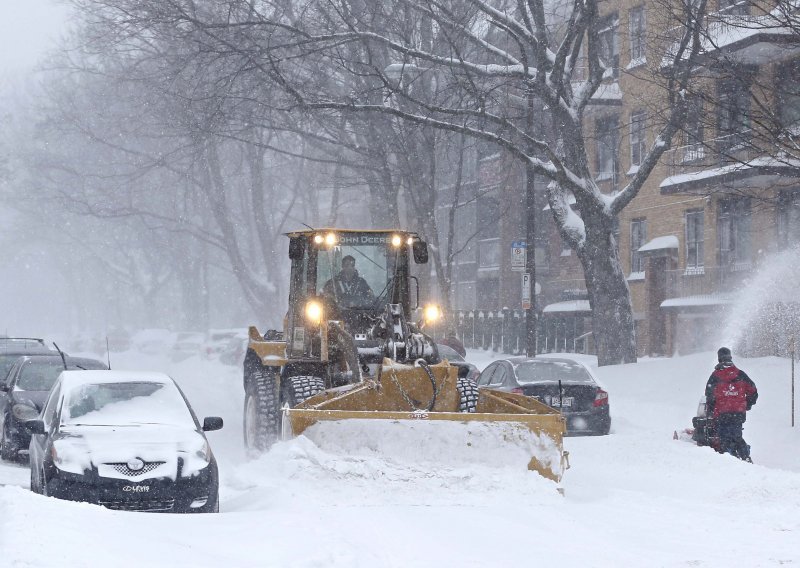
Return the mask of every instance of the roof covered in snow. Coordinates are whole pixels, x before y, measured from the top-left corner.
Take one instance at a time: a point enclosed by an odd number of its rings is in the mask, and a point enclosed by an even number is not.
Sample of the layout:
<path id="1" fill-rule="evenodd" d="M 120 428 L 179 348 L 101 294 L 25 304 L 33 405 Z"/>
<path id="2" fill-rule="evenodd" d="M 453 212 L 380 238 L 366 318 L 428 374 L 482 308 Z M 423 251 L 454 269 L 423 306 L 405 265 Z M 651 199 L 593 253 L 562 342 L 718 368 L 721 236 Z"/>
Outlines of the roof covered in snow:
<path id="1" fill-rule="evenodd" d="M 174 384 L 174 382 L 166 373 L 156 372 L 124 371 L 108 370 L 77 370 L 75 371 L 63 371 L 62 383 L 65 387 L 69 388 L 76 385 L 85 384 L 102 384 L 124 382 L 147 382 L 167 384 Z"/>

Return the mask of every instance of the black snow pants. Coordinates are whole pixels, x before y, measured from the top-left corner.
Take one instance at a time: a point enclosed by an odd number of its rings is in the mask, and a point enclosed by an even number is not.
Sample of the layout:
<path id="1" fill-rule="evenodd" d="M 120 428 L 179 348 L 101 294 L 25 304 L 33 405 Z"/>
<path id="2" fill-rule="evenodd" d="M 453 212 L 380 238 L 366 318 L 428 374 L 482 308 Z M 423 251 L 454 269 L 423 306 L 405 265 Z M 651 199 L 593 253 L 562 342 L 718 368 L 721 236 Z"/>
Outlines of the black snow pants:
<path id="1" fill-rule="evenodd" d="M 743 460 L 749 460 L 750 454 L 750 447 L 744 440 L 742 434 L 745 417 L 744 413 L 724 413 L 719 415 L 716 421 L 717 431 L 720 442 L 720 452 L 724 453 L 728 453 Z"/>

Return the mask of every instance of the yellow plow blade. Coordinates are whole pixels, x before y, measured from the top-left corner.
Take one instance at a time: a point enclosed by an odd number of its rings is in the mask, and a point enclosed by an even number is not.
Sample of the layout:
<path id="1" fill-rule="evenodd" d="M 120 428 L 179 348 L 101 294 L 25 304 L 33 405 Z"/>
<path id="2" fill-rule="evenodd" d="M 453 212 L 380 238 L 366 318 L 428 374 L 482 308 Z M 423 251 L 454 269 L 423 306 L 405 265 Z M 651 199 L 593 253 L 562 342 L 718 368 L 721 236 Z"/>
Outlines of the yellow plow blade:
<path id="1" fill-rule="evenodd" d="M 284 433 L 296 436 L 303 434 L 326 448 L 343 453 L 352 453 L 359 449 L 379 450 L 372 440 L 380 440 L 381 448 L 394 455 L 404 455 L 411 459 L 448 461 L 454 464 L 491 463 L 498 465 L 522 464 L 546 477 L 559 483 L 567 466 L 563 443 L 566 422 L 559 412 L 529 397 L 487 389 L 479 389 L 476 412 L 458 412 L 462 394 L 456 386 L 456 369 L 445 362 L 429 366 L 430 374 L 424 368 L 404 365 L 385 360 L 379 381 L 366 381 L 354 386 L 322 392 L 294 408 L 284 410 Z"/>

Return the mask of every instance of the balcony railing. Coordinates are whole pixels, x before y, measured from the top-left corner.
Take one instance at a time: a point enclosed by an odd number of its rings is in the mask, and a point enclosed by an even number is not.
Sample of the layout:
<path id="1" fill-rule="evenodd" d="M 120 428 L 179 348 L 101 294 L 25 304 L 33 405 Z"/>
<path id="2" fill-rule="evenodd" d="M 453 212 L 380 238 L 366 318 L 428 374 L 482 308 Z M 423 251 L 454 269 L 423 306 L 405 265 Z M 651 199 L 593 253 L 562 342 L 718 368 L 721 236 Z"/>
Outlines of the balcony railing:
<path id="1" fill-rule="evenodd" d="M 740 289 L 744 281 L 749 278 L 752 271 L 752 265 L 747 262 L 739 262 L 726 266 L 706 266 L 667 271 L 667 281 L 666 294 L 667 298 L 684 298 L 696 296 L 723 295 L 732 293 Z"/>

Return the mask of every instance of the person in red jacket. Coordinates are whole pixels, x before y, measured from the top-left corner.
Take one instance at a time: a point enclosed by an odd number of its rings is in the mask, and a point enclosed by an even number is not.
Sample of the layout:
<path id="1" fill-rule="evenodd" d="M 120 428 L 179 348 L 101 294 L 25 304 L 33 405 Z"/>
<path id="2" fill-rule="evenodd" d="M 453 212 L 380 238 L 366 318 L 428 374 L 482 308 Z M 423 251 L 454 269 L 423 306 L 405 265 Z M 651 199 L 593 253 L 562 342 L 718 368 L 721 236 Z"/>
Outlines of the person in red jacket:
<path id="1" fill-rule="evenodd" d="M 743 424 L 746 418 L 746 411 L 750 410 L 758 398 L 757 388 L 748 375 L 733 364 L 731 350 L 725 346 L 718 350 L 718 362 L 707 383 L 705 391 L 707 411 L 715 423 L 720 442 L 720 452 L 729 453 L 745 461 L 750 461 L 750 446 L 746 444 L 742 436 Z"/>

